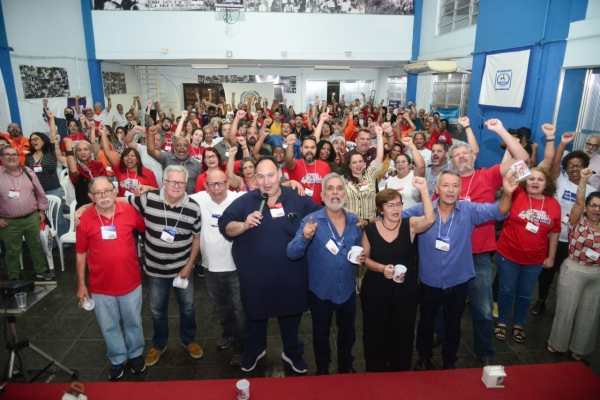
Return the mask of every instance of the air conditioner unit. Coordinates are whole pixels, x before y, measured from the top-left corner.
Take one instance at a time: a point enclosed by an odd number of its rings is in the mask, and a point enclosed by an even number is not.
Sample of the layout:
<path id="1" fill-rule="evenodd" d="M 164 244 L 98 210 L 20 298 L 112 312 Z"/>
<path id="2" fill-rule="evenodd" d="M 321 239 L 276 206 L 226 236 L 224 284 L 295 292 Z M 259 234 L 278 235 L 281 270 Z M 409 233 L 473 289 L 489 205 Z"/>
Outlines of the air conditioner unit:
<path id="1" fill-rule="evenodd" d="M 471 73 L 458 67 L 456 61 L 418 61 L 404 65 L 404 69 L 406 73 L 413 74 L 425 74 L 448 73 L 456 72 L 463 73 Z"/>

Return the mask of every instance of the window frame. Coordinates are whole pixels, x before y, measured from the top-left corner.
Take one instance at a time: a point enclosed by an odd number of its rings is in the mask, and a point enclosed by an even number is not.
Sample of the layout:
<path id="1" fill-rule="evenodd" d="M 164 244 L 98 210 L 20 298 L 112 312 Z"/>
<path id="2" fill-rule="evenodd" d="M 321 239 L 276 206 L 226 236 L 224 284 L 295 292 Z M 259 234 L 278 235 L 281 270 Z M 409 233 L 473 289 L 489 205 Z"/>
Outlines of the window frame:
<path id="1" fill-rule="evenodd" d="M 480 0 L 469 0 L 468 4 L 459 5 L 460 0 L 440 0 L 438 6 L 437 31 L 437 36 L 446 34 L 473 26 L 477 24 L 479 7 Z M 468 7 L 468 14 L 465 18 L 464 14 L 457 15 L 459 11 L 464 11 Z M 449 5 L 453 5 L 453 9 L 448 9 Z M 464 21 L 468 21 L 466 25 L 464 25 Z M 451 20 L 446 19 L 451 16 Z"/>

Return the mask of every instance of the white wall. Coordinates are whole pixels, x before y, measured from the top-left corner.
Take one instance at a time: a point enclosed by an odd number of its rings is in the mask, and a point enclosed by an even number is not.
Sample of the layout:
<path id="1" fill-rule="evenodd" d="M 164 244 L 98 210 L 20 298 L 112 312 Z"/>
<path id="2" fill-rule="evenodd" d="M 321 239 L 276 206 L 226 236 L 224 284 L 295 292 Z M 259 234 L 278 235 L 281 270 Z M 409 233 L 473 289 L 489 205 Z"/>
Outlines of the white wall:
<path id="1" fill-rule="evenodd" d="M 590 19 L 598 17 L 600 17 L 600 1 L 598 0 L 588 0 L 588 6 L 586 14 L 586 19 Z"/>
<path id="2" fill-rule="evenodd" d="M 378 101 L 384 98 L 386 99 L 385 104 L 387 106 L 387 100 L 389 100 L 387 95 L 388 85 L 388 78 L 390 77 L 403 76 L 407 75 L 403 68 L 404 67 L 395 67 L 393 68 L 382 68 L 378 70 L 378 79 L 376 83 L 376 96 Z"/>
<path id="3" fill-rule="evenodd" d="M 166 11 L 138 12 L 92 11 L 97 57 L 104 60 L 197 60 L 226 59 L 226 50 L 232 50 L 234 60 L 337 60 L 341 63 L 348 60 L 409 60 L 411 55 L 411 46 L 383 45 L 380 38 L 401 38 L 404 43 L 412 43 L 413 16 L 300 14 L 286 13 L 241 13 L 242 17 L 235 25 L 229 25 L 214 17 L 219 13 L 206 12 Z M 134 32 L 136 36 L 135 45 L 117 45 L 117 37 L 121 41 L 131 37 Z M 160 48 L 168 48 L 168 54 L 162 54 Z M 344 55 L 347 50 L 352 52 L 351 59 Z M 332 40 L 329 32 L 335 32 L 336 40 Z M 286 59 L 280 55 L 282 51 L 288 51 Z M 356 32 L 349 36 L 344 32 Z"/>
<path id="4" fill-rule="evenodd" d="M 112 62 L 102 62 L 101 66 L 103 72 L 120 72 L 125 74 L 127 94 L 121 94 L 115 95 L 111 94 L 111 98 L 112 108 L 109 113 L 108 120 L 112 124 L 112 116 L 117 113 L 117 104 L 123 104 L 125 114 L 133 103 L 133 96 L 141 96 L 141 91 L 140 82 L 135 73 L 135 66 L 125 65 Z M 146 105 L 143 101 L 142 104 L 142 111 L 145 111 Z"/>
<path id="5" fill-rule="evenodd" d="M 594 17 L 590 18 L 590 14 L 594 15 L 595 12 L 592 5 L 600 3 L 598 0 L 594 1 L 590 0 L 588 6 L 587 19 L 571 23 L 569 33 L 563 67 L 567 68 L 584 67 L 596 67 L 600 65 L 600 53 L 596 50 L 591 49 L 600 49 L 600 12 L 600 6 L 596 6 L 596 13 Z"/>

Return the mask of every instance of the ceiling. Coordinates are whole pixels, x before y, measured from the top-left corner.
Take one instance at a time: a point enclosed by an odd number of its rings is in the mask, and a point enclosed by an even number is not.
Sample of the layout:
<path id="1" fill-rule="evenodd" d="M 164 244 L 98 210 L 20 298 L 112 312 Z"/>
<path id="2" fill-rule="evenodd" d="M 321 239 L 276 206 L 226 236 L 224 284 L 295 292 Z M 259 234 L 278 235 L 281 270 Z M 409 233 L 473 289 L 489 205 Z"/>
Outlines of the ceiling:
<path id="1" fill-rule="evenodd" d="M 355 68 L 378 68 L 401 67 L 409 61 L 392 61 L 362 60 L 247 60 L 220 58 L 222 59 L 179 59 L 167 60 L 163 59 L 149 60 L 105 60 L 109 62 L 114 62 L 127 65 L 152 65 L 175 66 L 182 66 L 191 67 L 191 64 L 226 64 L 232 67 L 272 67 L 295 68 L 314 68 L 315 65 L 325 65 L 348 66 Z"/>

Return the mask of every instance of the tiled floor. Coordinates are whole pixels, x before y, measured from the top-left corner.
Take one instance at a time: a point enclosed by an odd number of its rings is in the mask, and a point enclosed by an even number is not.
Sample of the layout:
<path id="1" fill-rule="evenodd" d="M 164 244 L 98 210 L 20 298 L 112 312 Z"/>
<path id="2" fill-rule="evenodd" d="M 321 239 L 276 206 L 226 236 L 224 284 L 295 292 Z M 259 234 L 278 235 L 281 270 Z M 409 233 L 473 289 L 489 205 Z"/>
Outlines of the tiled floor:
<path id="1" fill-rule="evenodd" d="M 74 266 L 74 249 L 70 248 L 66 254 L 67 271 L 55 270 L 59 286 L 18 320 L 18 330 L 21 336 L 29 338 L 35 345 L 68 367 L 78 371 L 82 382 L 107 381 L 110 365 L 106 357 L 105 345 L 93 313 L 79 309 L 75 295 L 77 288 Z M 197 339 L 204 350 L 204 357 L 200 360 L 194 360 L 188 355 L 178 339 L 178 311 L 172 295 L 169 310 L 170 339 L 167 350 L 156 365 L 148 368 L 142 375 L 133 376 L 127 369 L 123 381 L 141 381 L 238 378 L 247 377 L 276 377 L 297 375 L 280 359 L 282 348 L 276 320 L 270 320 L 268 335 L 268 347 L 266 356 L 251 373 L 245 373 L 229 364 L 233 349 L 217 350 L 215 341 L 220 335 L 218 317 L 208 297 L 204 283 L 200 278 L 195 280 L 195 304 L 197 324 Z M 504 365 L 548 363 L 572 360 L 566 355 L 552 354 L 546 350 L 546 342 L 550 332 L 554 313 L 555 289 L 553 285 L 546 313 L 539 317 L 528 316 L 525 324 L 526 342 L 520 345 L 509 339 L 505 343 L 494 339 L 496 351 L 495 363 Z M 480 367 L 473 353 L 472 327 L 470 311 L 468 305 L 463 320 L 462 342 L 458 352 L 457 368 Z M 305 358 L 309 365 L 309 375 L 316 372 L 312 347 L 311 324 L 310 314 L 306 313 L 301 321 L 300 334 L 305 346 Z M 364 359 L 362 341 L 362 316 L 359 300 L 356 326 L 357 341 L 354 347 L 355 367 L 358 371 L 364 371 Z M 142 311 L 146 350 L 151 347 L 152 321 L 148 304 L 147 289 L 144 284 L 144 299 Z M 584 357 L 582 361 L 600 376 L 600 340 L 593 353 Z M 38 380 L 59 382 L 68 381 L 70 377 L 59 371 L 45 375 Z M 41 368 L 46 364 L 28 348 L 26 354 L 30 368 Z M 440 347 L 435 349 L 434 363 L 441 369 Z M 33 273 L 26 268 L 22 273 L 22 279 L 32 278 Z M 8 354 L 4 346 L 0 351 L 1 360 L 5 360 Z M 6 279 L 3 256 L 0 256 L 0 266 Z M 332 336 L 331 341 L 335 361 L 335 340 Z M 54 265 L 60 266 L 57 252 Z M 330 369 L 332 373 L 337 369 L 334 362 Z M 28 264 L 27 254 L 24 263 Z"/>

